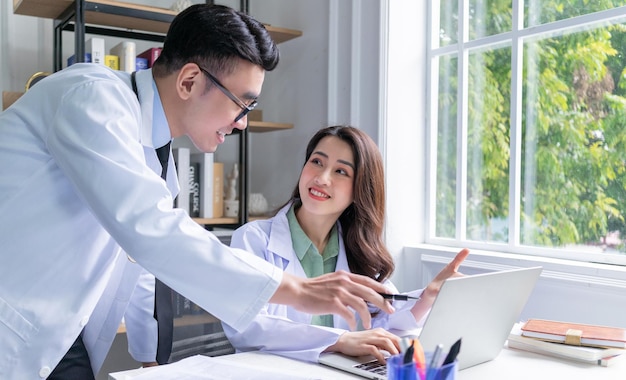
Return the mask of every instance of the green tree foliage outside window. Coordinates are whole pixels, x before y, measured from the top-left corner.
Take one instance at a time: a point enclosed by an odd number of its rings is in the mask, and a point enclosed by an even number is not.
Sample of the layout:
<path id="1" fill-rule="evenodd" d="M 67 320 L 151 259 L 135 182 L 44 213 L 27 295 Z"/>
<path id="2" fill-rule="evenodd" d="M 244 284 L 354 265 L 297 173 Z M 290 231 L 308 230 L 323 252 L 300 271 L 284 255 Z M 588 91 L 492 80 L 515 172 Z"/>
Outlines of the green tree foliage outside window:
<path id="1" fill-rule="evenodd" d="M 626 233 L 626 24 L 599 24 L 559 35 L 523 40 L 523 71 L 521 112 L 522 126 L 520 224 L 520 243 L 527 245 L 557 247 L 569 245 L 601 245 L 608 235 L 617 233 L 625 240 Z M 470 51 L 467 60 L 467 161 L 466 222 L 468 239 L 507 242 L 509 210 L 511 118 L 511 49 L 510 45 Z M 458 90 L 456 74 L 458 59 L 453 55 L 438 57 L 439 86 L 438 90 L 436 236 L 454 237 L 456 215 L 457 171 L 457 125 Z M 525 25 L 543 24 L 626 5 L 625 1 L 593 0 L 538 1 L 525 6 Z M 470 1 L 470 25 L 476 37 L 496 35 L 510 30 L 512 13 L 510 1 L 491 0 L 489 6 L 476 13 Z M 441 41 L 455 41 L 459 38 L 447 38 L 443 28 L 439 33 Z"/>

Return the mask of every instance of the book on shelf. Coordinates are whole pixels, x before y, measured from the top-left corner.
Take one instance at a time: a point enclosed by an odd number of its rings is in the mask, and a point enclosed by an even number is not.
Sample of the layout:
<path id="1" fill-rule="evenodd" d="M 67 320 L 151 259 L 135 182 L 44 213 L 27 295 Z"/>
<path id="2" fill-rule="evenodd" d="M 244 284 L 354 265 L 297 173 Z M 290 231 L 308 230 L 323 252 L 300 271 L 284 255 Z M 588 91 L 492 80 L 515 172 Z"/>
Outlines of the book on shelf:
<path id="1" fill-rule="evenodd" d="M 513 348 L 545 355 L 603 366 L 607 366 L 611 363 L 611 359 L 625 352 L 623 349 L 615 348 L 592 347 L 567 345 L 567 344 L 541 340 L 523 336 L 521 328 L 523 324 L 518 322 L 514 326 L 508 338 L 507 344 L 509 348 Z"/>
<path id="2" fill-rule="evenodd" d="M 176 169 L 180 190 L 175 200 L 175 207 L 182 209 L 189 214 L 189 177 L 190 155 L 190 149 L 181 147 L 172 149 L 173 157 L 176 165 Z"/>
<path id="3" fill-rule="evenodd" d="M 213 165 L 213 218 L 221 218 L 223 215 L 224 201 L 223 203 L 224 191 L 224 164 L 219 162 L 214 162 Z"/>
<path id="4" fill-rule="evenodd" d="M 193 153 L 191 156 L 191 162 L 199 164 L 199 177 L 200 199 L 200 208 L 199 217 L 204 218 L 214 218 L 213 203 L 213 181 L 214 153 Z"/>
<path id="5" fill-rule="evenodd" d="M 105 42 L 104 38 L 97 37 L 93 37 L 88 39 L 85 43 L 85 52 L 91 54 L 91 62 L 98 64 L 105 64 L 105 57 L 106 53 L 105 48 Z"/>
<path id="6" fill-rule="evenodd" d="M 136 70 L 136 46 L 135 42 L 131 41 L 124 41 L 119 43 L 110 49 L 110 54 L 115 55 L 119 57 L 119 70 L 131 73 Z"/>
<path id="7" fill-rule="evenodd" d="M 114 70 L 119 70 L 119 57 L 115 55 L 111 55 L 107 54 L 106 56 L 105 54 L 104 62 L 105 66 L 106 66 Z"/>
<path id="8" fill-rule="evenodd" d="M 147 60 L 147 64 L 148 68 L 151 68 L 156 60 L 159 56 L 163 48 L 159 47 L 154 47 L 146 50 L 138 55 L 137 57 L 144 58 Z"/>
<path id="9" fill-rule="evenodd" d="M 196 162 L 190 161 L 189 170 L 189 195 L 190 199 L 189 206 L 189 215 L 192 217 L 200 217 L 200 190 L 201 192 L 200 183 L 200 163 Z"/>
<path id="10" fill-rule="evenodd" d="M 626 348 L 626 329 L 622 328 L 597 325 L 593 325 L 560 321 L 537 319 L 529 319 L 521 328 L 523 336 L 550 341 L 574 345 L 606 347 Z"/>
<path id="11" fill-rule="evenodd" d="M 76 63 L 76 59 L 75 55 L 71 55 L 67 60 L 67 67 L 68 67 Z M 89 53 L 85 53 L 83 63 L 91 63 L 91 54 Z"/>
<path id="12" fill-rule="evenodd" d="M 145 70 L 149 68 L 148 65 L 147 59 L 139 57 L 136 57 L 135 60 L 135 67 L 137 71 L 140 70 Z"/>

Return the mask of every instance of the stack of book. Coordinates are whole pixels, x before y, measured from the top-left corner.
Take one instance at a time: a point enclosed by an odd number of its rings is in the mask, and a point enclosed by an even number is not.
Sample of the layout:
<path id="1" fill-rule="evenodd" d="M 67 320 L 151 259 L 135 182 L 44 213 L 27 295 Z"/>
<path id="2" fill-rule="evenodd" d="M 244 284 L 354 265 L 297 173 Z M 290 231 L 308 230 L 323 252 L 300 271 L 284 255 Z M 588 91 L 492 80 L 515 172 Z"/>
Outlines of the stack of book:
<path id="1" fill-rule="evenodd" d="M 626 346 L 626 329 L 612 327 L 535 319 L 531 319 L 524 323 L 519 323 L 514 326 L 508 339 L 508 347 L 586 363 L 603 366 L 609 366 L 612 359 L 623 353 Z"/>

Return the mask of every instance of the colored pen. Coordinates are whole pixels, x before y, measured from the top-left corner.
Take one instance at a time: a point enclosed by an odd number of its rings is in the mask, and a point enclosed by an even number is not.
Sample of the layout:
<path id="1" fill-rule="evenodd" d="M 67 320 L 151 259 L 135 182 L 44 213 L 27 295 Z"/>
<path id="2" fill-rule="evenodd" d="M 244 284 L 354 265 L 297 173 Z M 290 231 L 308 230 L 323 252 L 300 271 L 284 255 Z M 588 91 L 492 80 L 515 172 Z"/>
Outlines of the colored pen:
<path id="1" fill-rule="evenodd" d="M 395 294 L 379 293 L 384 299 L 393 300 L 406 301 L 410 299 L 413 299 L 418 300 L 422 297 L 417 297 L 401 294 Z"/>
<path id="2" fill-rule="evenodd" d="M 413 361 L 414 349 L 414 348 L 411 344 L 405 352 L 403 358 L 403 364 L 408 364 L 412 362 Z"/>
<path id="3" fill-rule="evenodd" d="M 436 377 L 437 371 L 439 367 L 440 358 L 443 351 L 443 344 L 438 344 L 435 348 L 434 352 L 433 353 L 428 367 L 426 373 L 426 380 L 431 380 L 431 379 Z"/>
<path id="4" fill-rule="evenodd" d="M 407 365 L 413 365 L 414 347 L 411 343 L 404 353 L 403 358 L 403 369 L 401 369 L 399 375 L 401 380 L 413 380 L 414 378 L 413 373 L 410 367 L 404 367 Z"/>
<path id="5" fill-rule="evenodd" d="M 425 354 L 422 346 L 418 338 L 412 340 L 413 342 L 412 347 L 414 348 L 413 355 L 417 371 L 419 375 L 419 380 L 425 380 L 426 374 L 426 365 Z"/>
<path id="6" fill-rule="evenodd" d="M 408 349 L 412 344 L 412 340 L 406 337 L 402 337 L 400 341 L 400 348 L 403 353 L 407 351 Z"/>
<path id="7" fill-rule="evenodd" d="M 454 362 L 456 359 L 460 351 L 461 343 L 461 338 L 459 338 L 451 347 L 442 365 L 446 365 Z"/>

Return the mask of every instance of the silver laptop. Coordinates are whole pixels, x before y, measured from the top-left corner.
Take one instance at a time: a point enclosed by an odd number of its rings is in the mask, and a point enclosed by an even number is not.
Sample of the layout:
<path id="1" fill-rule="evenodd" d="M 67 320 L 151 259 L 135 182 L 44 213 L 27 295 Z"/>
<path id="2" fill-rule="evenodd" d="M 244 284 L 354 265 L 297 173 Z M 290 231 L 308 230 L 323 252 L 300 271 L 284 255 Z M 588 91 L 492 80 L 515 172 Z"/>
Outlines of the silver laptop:
<path id="1" fill-rule="evenodd" d="M 445 353 L 455 341 L 462 337 L 461 349 L 458 358 L 460 370 L 494 359 L 500 352 L 514 324 L 518 319 L 542 271 L 542 267 L 532 267 L 494 272 L 448 279 L 444 283 L 418 336 L 421 344 L 426 351 L 431 351 L 440 343 L 444 345 Z M 325 353 L 320 356 L 320 363 L 371 379 L 385 380 L 386 376 L 384 369 L 377 369 L 376 360 L 372 357 L 351 357 L 336 353 Z"/>

